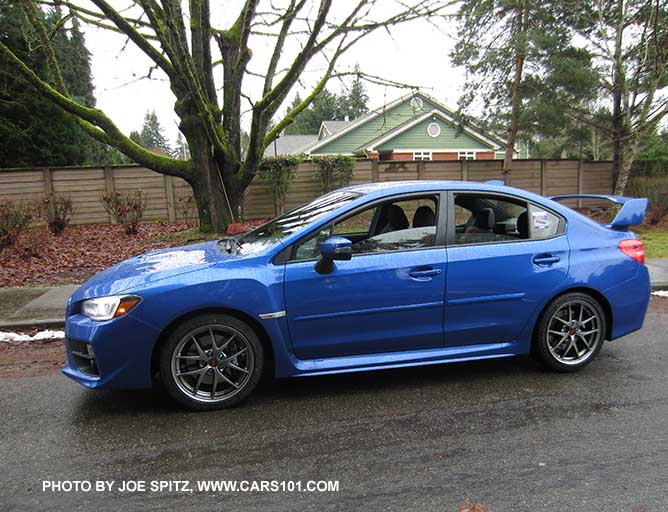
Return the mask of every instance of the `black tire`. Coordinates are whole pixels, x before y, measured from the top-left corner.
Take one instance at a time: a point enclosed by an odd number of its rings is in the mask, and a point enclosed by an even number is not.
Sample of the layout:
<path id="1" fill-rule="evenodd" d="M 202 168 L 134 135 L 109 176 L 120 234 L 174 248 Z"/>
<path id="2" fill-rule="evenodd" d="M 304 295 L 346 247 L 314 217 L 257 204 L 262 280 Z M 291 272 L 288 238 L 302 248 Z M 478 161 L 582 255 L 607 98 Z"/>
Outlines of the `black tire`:
<path id="1" fill-rule="evenodd" d="M 159 360 L 160 380 L 165 389 L 172 398 L 182 405 L 192 410 L 201 411 L 215 410 L 233 407 L 246 399 L 256 388 L 262 376 L 264 367 L 264 352 L 262 344 L 254 330 L 241 320 L 225 314 L 206 314 L 183 321 L 167 338 L 160 349 Z M 217 395 L 217 386 L 221 386 L 221 393 Z M 225 388 L 229 388 L 229 392 L 225 395 Z M 210 344 L 212 336 L 215 344 Z"/>
<path id="2" fill-rule="evenodd" d="M 540 317 L 534 333 L 533 348 L 532 354 L 546 367 L 551 370 L 564 373 L 575 372 L 587 366 L 595 359 L 605 340 L 607 329 L 607 322 L 605 314 L 599 302 L 588 294 L 575 292 L 563 295 L 553 300 L 545 309 Z M 596 315 L 596 320 L 591 320 L 585 324 L 571 325 L 572 321 L 578 322 L 580 311 L 585 312 L 588 319 Z M 577 333 L 586 333 L 594 329 L 598 329 L 596 333 L 581 335 Z M 574 318 L 570 323 L 568 316 L 571 310 Z M 568 344 L 575 338 L 575 346 Z M 578 309 L 581 305 L 584 309 Z M 557 327 L 560 332 L 556 333 Z"/>

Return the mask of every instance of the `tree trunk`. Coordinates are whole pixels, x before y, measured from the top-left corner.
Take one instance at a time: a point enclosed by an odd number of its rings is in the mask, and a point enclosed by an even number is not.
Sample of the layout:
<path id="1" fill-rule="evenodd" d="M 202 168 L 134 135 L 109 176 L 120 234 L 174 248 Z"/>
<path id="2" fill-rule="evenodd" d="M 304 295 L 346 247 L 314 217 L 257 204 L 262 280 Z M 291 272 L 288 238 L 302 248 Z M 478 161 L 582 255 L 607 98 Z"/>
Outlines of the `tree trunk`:
<path id="1" fill-rule="evenodd" d="M 632 137 L 624 146 L 622 150 L 620 151 L 618 161 L 618 172 L 614 190 L 614 195 L 623 196 L 629 179 L 632 166 L 635 159 L 638 147 L 638 143 L 636 138 Z"/>
<path id="2" fill-rule="evenodd" d="M 511 118 L 504 156 L 502 176 L 507 185 L 509 184 L 512 170 L 512 163 L 518 127 L 518 123 L 520 111 L 520 87 L 522 79 L 526 48 L 523 41 L 516 49 L 514 76 L 511 97 Z M 517 33 L 515 38 L 526 33 L 528 19 L 529 3 L 525 2 L 523 6 L 517 10 Z"/>
<path id="3" fill-rule="evenodd" d="M 223 189 L 222 173 L 219 169 L 219 163 L 211 153 L 208 144 L 204 147 L 194 146 L 191 143 L 190 148 L 193 167 L 196 171 L 190 183 L 192 187 L 197 206 L 200 225 L 200 230 L 207 232 L 225 233 L 227 226 L 236 219 L 237 213 L 243 199 L 243 191 L 232 189 L 229 185 Z"/>
<path id="4" fill-rule="evenodd" d="M 623 160 L 624 132 L 622 105 L 625 86 L 625 74 L 623 64 L 622 50 L 624 23 L 624 0 L 618 0 L 616 4 L 616 17 L 617 21 L 616 26 L 613 71 L 613 92 L 612 127 L 613 163 L 612 168 L 613 172 L 613 176 L 617 176 L 618 183 L 624 166 Z M 619 188 L 616 184 L 615 189 Z"/>

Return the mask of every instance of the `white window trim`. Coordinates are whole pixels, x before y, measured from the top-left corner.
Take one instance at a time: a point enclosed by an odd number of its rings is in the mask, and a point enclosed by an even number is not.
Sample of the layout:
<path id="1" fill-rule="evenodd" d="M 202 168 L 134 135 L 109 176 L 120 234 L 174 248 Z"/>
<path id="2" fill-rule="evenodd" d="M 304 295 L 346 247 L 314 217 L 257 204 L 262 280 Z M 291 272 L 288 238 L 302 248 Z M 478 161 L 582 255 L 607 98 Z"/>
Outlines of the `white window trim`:
<path id="1" fill-rule="evenodd" d="M 475 150 L 461 150 L 463 151 L 458 151 L 458 160 L 476 160 L 477 156 L 477 151 Z"/>
<path id="2" fill-rule="evenodd" d="M 441 133 L 441 129 L 440 125 L 436 122 L 431 122 L 427 127 L 427 134 L 432 138 L 438 138 Z M 432 127 L 436 127 L 436 133 L 432 134 L 430 130 L 431 130 Z"/>
<path id="3" fill-rule="evenodd" d="M 432 159 L 432 151 L 414 151 L 413 154 L 413 160 L 427 161 L 431 161 Z"/>

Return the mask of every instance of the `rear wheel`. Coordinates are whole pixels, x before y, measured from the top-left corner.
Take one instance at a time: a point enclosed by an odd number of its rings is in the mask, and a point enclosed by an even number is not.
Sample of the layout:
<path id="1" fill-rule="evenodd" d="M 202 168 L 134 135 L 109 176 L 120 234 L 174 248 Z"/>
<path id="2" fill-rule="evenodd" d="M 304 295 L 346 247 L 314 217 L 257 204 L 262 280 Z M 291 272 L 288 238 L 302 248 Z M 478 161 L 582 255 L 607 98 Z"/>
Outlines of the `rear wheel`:
<path id="1" fill-rule="evenodd" d="M 602 347 L 606 331 L 606 317 L 600 304 L 592 297 L 583 293 L 570 293 L 557 298 L 551 302 L 542 314 L 537 327 L 534 340 L 535 353 L 543 364 L 553 370 L 561 372 L 574 372 L 590 364 Z"/>
<path id="2" fill-rule="evenodd" d="M 211 314 L 201 316 L 188 320 L 179 326 L 168 338 L 162 348 L 160 355 L 160 371 L 163 384 L 170 395 L 176 400 L 187 407 L 196 410 L 215 410 L 233 406 L 247 398 L 257 385 L 262 375 L 264 360 L 263 347 L 256 333 L 245 323 L 231 316 L 220 314 Z"/>

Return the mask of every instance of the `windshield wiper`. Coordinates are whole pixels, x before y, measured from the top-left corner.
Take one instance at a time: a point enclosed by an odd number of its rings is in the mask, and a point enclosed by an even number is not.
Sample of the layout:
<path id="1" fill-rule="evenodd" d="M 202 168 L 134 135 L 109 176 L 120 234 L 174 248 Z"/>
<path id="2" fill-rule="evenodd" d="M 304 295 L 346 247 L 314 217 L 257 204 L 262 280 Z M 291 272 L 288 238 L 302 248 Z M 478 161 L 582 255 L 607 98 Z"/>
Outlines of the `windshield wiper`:
<path id="1" fill-rule="evenodd" d="M 231 255 L 233 252 L 240 253 L 240 250 L 243 244 L 235 237 L 227 237 L 218 241 L 218 245 L 226 252 Z"/>

